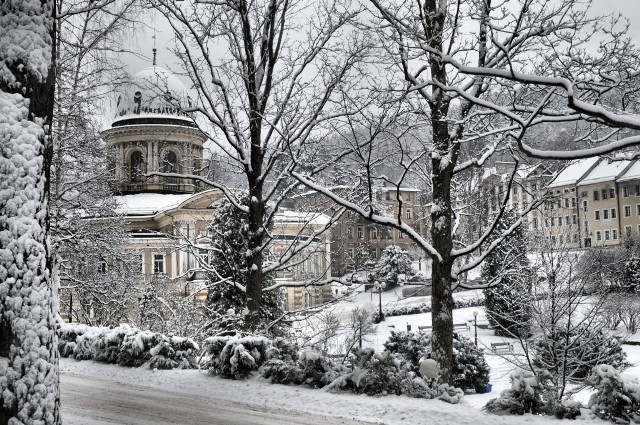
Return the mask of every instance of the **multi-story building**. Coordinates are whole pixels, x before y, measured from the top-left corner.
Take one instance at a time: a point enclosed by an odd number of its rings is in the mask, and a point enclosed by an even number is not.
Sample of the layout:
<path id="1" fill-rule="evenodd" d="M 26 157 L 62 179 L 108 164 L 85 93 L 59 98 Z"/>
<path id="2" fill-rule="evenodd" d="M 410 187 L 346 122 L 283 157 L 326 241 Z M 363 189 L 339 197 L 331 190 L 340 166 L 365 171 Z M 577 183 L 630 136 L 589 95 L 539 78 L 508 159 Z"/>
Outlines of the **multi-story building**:
<path id="1" fill-rule="evenodd" d="M 542 218 L 541 227 L 535 236 L 544 237 L 553 245 L 560 244 L 568 248 L 576 248 L 590 244 L 588 232 L 589 227 L 586 214 L 590 211 L 589 202 L 585 194 L 577 190 L 577 183 L 596 166 L 599 158 L 588 158 L 588 159 L 572 162 L 562 169 L 546 187 L 547 199 L 541 208 Z"/>
<path id="2" fill-rule="evenodd" d="M 482 176 L 473 183 L 473 188 L 467 191 L 464 201 L 459 203 L 463 206 L 460 212 L 466 219 L 459 230 L 460 235 L 466 238 L 468 242 L 479 238 L 500 209 L 507 195 L 508 195 L 506 207 L 514 210 L 521 214 L 528 210 L 535 202 L 543 197 L 547 183 L 552 178 L 552 174 L 546 167 L 541 164 L 519 167 L 515 170 L 515 163 L 505 162 L 497 162 L 495 166 L 484 169 Z M 525 217 L 523 224 L 531 235 L 539 230 L 543 218 L 539 208 L 533 208 Z M 506 193 L 511 182 L 510 193 Z"/>
<path id="3" fill-rule="evenodd" d="M 584 212 L 584 227 L 583 234 L 588 235 L 585 239 L 585 246 L 605 246 L 619 244 L 620 238 L 620 197 L 617 188 L 616 180 L 631 165 L 631 161 L 622 160 L 618 161 L 610 161 L 603 158 L 587 173 L 577 182 L 576 189 L 581 195 L 582 204 L 586 200 L 589 211 Z"/>
<path id="4" fill-rule="evenodd" d="M 640 234 L 640 161 L 633 160 L 601 158 L 593 157 L 572 162 L 561 171 L 548 186 L 548 199 L 545 210 L 544 233 L 552 244 L 570 248 L 584 248 L 594 246 L 609 246 L 619 244 L 623 238 Z"/>
<path id="5" fill-rule="evenodd" d="M 620 234 L 624 237 L 640 236 L 640 161 L 635 161 L 632 165 L 625 170 L 617 179 L 617 188 L 619 204 L 619 218 Z"/>
<path id="6" fill-rule="evenodd" d="M 376 262 L 386 247 L 393 245 L 399 246 L 417 260 L 424 255 L 414 242 L 401 232 L 386 226 L 373 224 L 351 211 L 347 211 L 332 227 L 330 235 L 331 243 L 331 270 L 333 276 L 343 276 L 345 273 L 364 268 Z M 411 188 L 381 187 L 376 192 L 375 201 L 379 210 L 390 216 L 397 217 L 400 213 L 404 222 L 415 229 L 427 229 L 420 221 L 425 222 L 423 215 L 425 209 L 420 206 L 420 190 Z M 336 212 L 337 207 L 321 194 L 311 191 L 294 197 L 294 202 L 297 210 Z M 339 194 L 344 195 L 348 193 L 350 189 L 346 187 L 333 187 L 332 190 Z"/>

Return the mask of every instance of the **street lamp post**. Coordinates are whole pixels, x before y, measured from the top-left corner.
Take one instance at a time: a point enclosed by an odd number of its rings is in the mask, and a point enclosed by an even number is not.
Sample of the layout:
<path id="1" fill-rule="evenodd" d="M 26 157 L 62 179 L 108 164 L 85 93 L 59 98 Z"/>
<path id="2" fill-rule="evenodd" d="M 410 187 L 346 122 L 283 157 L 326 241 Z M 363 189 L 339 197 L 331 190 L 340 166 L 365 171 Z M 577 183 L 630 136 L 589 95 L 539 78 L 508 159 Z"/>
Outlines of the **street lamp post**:
<path id="1" fill-rule="evenodd" d="M 476 348 L 478 346 L 477 335 L 477 321 L 478 311 L 476 310 L 473 311 L 474 319 L 474 338 Z"/>
<path id="2" fill-rule="evenodd" d="M 379 309 L 378 322 L 380 322 L 385 319 L 384 318 L 382 310 L 382 301 L 381 297 L 382 293 L 382 289 L 385 287 L 385 283 L 376 281 L 374 282 L 374 286 L 377 290 L 378 288 L 379 298 Z"/>

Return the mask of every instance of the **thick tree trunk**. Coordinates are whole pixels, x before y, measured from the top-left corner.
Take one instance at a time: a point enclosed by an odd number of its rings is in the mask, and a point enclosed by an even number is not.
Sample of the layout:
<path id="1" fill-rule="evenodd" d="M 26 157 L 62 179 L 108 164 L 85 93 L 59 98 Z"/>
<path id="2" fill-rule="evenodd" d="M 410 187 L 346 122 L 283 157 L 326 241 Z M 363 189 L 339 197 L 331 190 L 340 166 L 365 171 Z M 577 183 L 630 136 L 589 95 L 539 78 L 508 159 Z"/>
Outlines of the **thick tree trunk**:
<path id="1" fill-rule="evenodd" d="M 452 264 L 451 252 L 453 247 L 452 220 L 451 182 L 458 148 L 449 132 L 448 117 L 450 97 L 436 85 L 432 89 L 432 98 L 429 102 L 433 139 L 433 152 L 431 156 L 433 204 L 431 214 L 431 234 L 433 246 L 442 258 L 433 258 L 432 267 L 432 356 L 440 365 L 442 382 L 452 384 L 453 326 L 452 310 L 453 306 L 451 278 Z M 442 39 L 446 13 L 446 3 L 429 0 L 424 3 L 424 11 L 427 23 L 427 32 L 430 46 L 436 51 L 443 51 Z M 439 81 L 443 86 L 447 86 L 447 76 L 445 67 L 437 54 L 430 54 L 429 65 L 434 80 Z"/>
<path id="2" fill-rule="evenodd" d="M 47 238 L 49 227 L 47 207 L 47 196 L 51 155 L 50 127 L 53 110 L 55 71 L 51 61 L 55 56 L 54 0 L 14 0 L 4 3 L 0 11 L 0 44 L 13 46 L 13 50 L 0 52 L 0 144 L 2 148 L 0 159 L 0 378 L 0 424 L 21 424 L 40 423 L 56 425 L 61 423 L 60 413 L 58 358 L 55 316 L 55 296 L 51 284 L 51 263 Z M 30 40 L 28 47 L 23 51 L 17 37 Z"/>
<path id="3" fill-rule="evenodd" d="M 454 307 L 452 295 L 451 274 L 453 262 L 450 255 L 453 245 L 451 195 L 451 172 L 441 159 L 432 159 L 433 170 L 439 170 L 433 172 L 433 204 L 431 214 L 431 236 L 434 247 L 443 259 L 432 258 L 432 296 L 431 300 L 433 333 L 432 338 L 432 357 L 440 364 L 442 381 L 452 384 L 453 324 L 452 312 Z M 436 131 L 433 137 L 437 137 Z"/>
<path id="4" fill-rule="evenodd" d="M 245 318 L 245 325 L 248 331 L 255 331 L 260 324 L 261 320 L 262 282 L 263 284 L 263 256 L 261 248 L 264 237 L 264 226 L 265 206 L 262 200 L 262 185 L 255 182 L 250 182 L 251 189 L 249 193 L 249 234 L 247 259 L 248 271 L 246 290 L 247 306 L 249 313 Z"/>

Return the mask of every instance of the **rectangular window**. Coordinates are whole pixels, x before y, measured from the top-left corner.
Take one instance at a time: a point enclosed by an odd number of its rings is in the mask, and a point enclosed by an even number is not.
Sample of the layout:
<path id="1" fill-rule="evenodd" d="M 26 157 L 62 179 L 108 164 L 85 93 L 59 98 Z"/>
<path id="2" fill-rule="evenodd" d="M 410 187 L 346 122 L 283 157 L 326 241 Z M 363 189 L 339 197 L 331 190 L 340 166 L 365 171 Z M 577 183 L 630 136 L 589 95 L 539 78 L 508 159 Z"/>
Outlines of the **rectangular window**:
<path id="1" fill-rule="evenodd" d="M 565 198 L 565 208 L 569 208 L 570 202 L 569 198 Z"/>
<path id="2" fill-rule="evenodd" d="M 555 217 L 551 217 L 551 226 L 555 226 Z"/>
<path id="3" fill-rule="evenodd" d="M 347 238 L 353 238 L 353 230 L 352 226 L 347 226 Z"/>
<path id="4" fill-rule="evenodd" d="M 610 232 L 609 230 L 605 230 L 604 232 L 605 238 L 605 240 L 610 240 Z"/>
<path id="5" fill-rule="evenodd" d="M 612 238 L 613 240 L 617 240 L 618 238 L 617 229 L 612 229 Z"/>
<path id="6" fill-rule="evenodd" d="M 600 220 L 600 212 L 601 211 L 597 210 L 595 211 L 594 212 L 594 216 L 595 220 Z"/>
<path id="7" fill-rule="evenodd" d="M 568 215 L 566 216 L 565 217 L 565 225 L 568 226 L 570 225 L 570 219 Z"/>
<path id="8" fill-rule="evenodd" d="M 403 233 L 402 231 L 398 231 L 398 238 L 401 239 L 404 237 Z"/>
<path id="9" fill-rule="evenodd" d="M 611 199 L 612 197 L 612 199 L 616 197 L 615 190 L 615 188 L 613 187 L 609 189 L 609 195 Z"/>
<path id="10" fill-rule="evenodd" d="M 363 239 L 364 237 L 364 230 L 363 226 L 358 226 L 357 229 L 357 238 L 359 239 Z"/>
<path id="11" fill-rule="evenodd" d="M 572 208 L 575 208 L 577 204 L 577 198 L 573 197 L 571 199 L 571 204 Z"/>
<path id="12" fill-rule="evenodd" d="M 573 234 L 572 235 L 572 242 L 574 243 L 578 243 L 578 235 L 579 234 L 575 233 Z"/>
<path id="13" fill-rule="evenodd" d="M 637 207 L 637 215 L 640 216 L 640 204 L 638 204 Z"/>
<path id="14" fill-rule="evenodd" d="M 576 225 L 577 223 L 577 216 L 575 213 L 572 217 L 572 224 Z"/>
<path id="15" fill-rule="evenodd" d="M 605 209 L 603 209 L 602 212 L 603 220 L 608 220 L 609 218 L 609 210 Z"/>
<path id="16" fill-rule="evenodd" d="M 593 192 L 593 195 L 594 201 L 598 201 L 599 199 L 599 193 L 597 190 Z"/>
<path id="17" fill-rule="evenodd" d="M 412 219 L 412 210 L 411 208 L 407 208 L 406 211 L 406 218 L 408 219 Z"/>
<path id="18" fill-rule="evenodd" d="M 636 185 L 635 188 L 635 196 L 640 196 L 640 185 Z"/>
<path id="19" fill-rule="evenodd" d="M 378 232 L 377 228 L 373 227 L 375 228 L 371 229 L 370 238 L 373 239 L 377 239 L 378 237 Z"/>
<path id="20" fill-rule="evenodd" d="M 154 253 L 153 256 L 153 270 L 154 274 L 164 274 L 165 272 L 165 255 L 162 253 Z"/>
<path id="21" fill-rule="evenodd" d="M 586 212 L 588 211 L 588 202 L 589 201 L 585 200 L 583 202 L 583 211 Z"/>
<path id="22" fill-rule="evenodd" d="M 631 237 L 632 235 L 632 226 L 625 226 L 625 233 L 626 237 Z"/>
<path id="23" fill-rule="evenodd" d="M 596 231 L 596 239 L 597 241 L 601 241 L 602 240 L 602 236 L 601 231 Z"/>
<path id="24" fill-rule="evenodd" d="M 589 224 L 588 220 L 585 220 L 584 223 L 584 229 L 587 235 L 589 232 Z"/>
<path id="25" fill-rule="evenodd" d="M 630 195 L 628 186 L 623 186 L 623 197 L 628 198 Z"/>
<path id="26" fill-rule="evenodd" d="M 614 208 L 612 208 L 611 211 L 611 219 L 616 219 L 617 215 L 617 210 Z"/>
<path id="27" fill-rule="evenodd" d="M 631 215 L 631 206 L 629 205 L 625 205 L 624 208 L 624 217 L 630 217 Z"/>
<path id="28" fill-rule="evenodd" d="M 603 189 L 602 188 L 601 193 L 602 200 L 604 200 L 608 199 L 608 193 L 607 189 Z"/>

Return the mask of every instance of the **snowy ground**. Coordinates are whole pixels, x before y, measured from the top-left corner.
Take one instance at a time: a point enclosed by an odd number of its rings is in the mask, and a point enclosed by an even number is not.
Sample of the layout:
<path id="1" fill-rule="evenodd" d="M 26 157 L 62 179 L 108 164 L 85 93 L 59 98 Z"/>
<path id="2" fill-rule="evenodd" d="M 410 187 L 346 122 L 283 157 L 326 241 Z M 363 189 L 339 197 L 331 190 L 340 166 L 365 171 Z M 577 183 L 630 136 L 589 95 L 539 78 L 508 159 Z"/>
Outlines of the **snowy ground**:
<path id="1" fill-rule="evenodd" d="M 372 397 L 347 393 L 332 393 L 295 386 L 273 385 L 257 380 L 239 381 L 225 380 L 194 370 L 153 371 L 144 367 L 133 369 L 90 362 L 61 359 L 63 412 L 66 425 L 139 424 L 187 424 L 187 417 L 204 417 L 202 410 L 211 409 L 212 414 L 223 407 L 221 419 L 210 419 L 209 423 L 218 425 L 227 424 L 267 425 L 284 424 L 353 424 L 357 420 L 376 424 L 437 425 L 516 425 L 559 424 L 557 419 L 532 416 L 497 416 L 484 413 L 475 407 L 474 397 L 467 397 L 466 405 L 450 405 L 438 400 L 416 399 L 398 396 Z M 173 410 L 185 404 L 190 413 L 181 423 L 179 413 L 168 417 L 158 413 L 169 407 Z M 78 403 L 79 394 L 73 395 L 72 390 L 83 395 L 95 391 L 100 399 L 96 404 Z M 342 418 L 334 422 L 317 420 L 316 416 Z M 230 417 L 236 414 L 244 414 L 244 418 Z M 89 386 L 73 390 L 76 385 Z M 279 422 L 274 417 L 287 418 Z M 245 412 L 237 403 L 245 405 Z M 591 423 L 606 423 L 598 420 Z M 120 387 L 117 392 L 113 388 Z"/>
<path id="2" fill-rule="evenodd" d="M 481 407 L 509 386 L 509 375 L 514 367 L 510 362 L 486 349 L 485 354 L 491 369 L 492 393 L 466 396 L 463 405 L 450 405 L 438 400 L 428 400 L 394 396 L 374 397 L 349 393 L 333 393 L 296 386 L 272 385 L 262 380 L 233 381 L 211 376 L 203 372 L 192 370 L 154 371 L 145 368 L 133 369 L 84 361 L 63 359 L 61 363 L 63 408 L 68 425 L 135 424 L 184 424 L 199 423 L 232 424 L 354 424 L 358 421 L 380 424 L 482 425 L 559 424 L 559 419 L 533 416 L 496 416 L 482 412 Z M 405 330 L 408 323 L 415 329 L 419 325 L 430 325 L 430 313 L 387 318 L 378 328 L 376 334 L 369 338 L 369 345 L 380 349 L 392 329 Z M 361 293 L 335 306 L 335 313 L 345 321 L 354 307 L 368 305 L 372 308 L 378 309 L 378 294 Z M 472 322 L 474 309 L 479 312 L 478 324 L 487 322 L 482 308 L 465 308 L 454 311 L 454 323 Z M 429 302 L 429 296 L 400 301 L 397 293 L 387 292 L 382 295 L 383 306 Z M 491 342 L 500 341 L 490 330 L 478 328 L 478 342 L 481 347 L 488 347 Z M 140 411 L 159 412 L 173 405 L 185 406 L 189 413 L 185 417 L 182 413 L 139 415 Z M 92 390 L 99 396 L 102 390 L 109 394 L 108 403 L 101 402 L 94 405 L 82 401 Z M 640 361 L 640 346 L 625 346 L 629 361 L 635 364 Z M 591 416 L 587 410 L 578 420 L 595 424 L 607 423 Z M 625 371 L 627 375 L 640 376 L 640 367 L 635 366 Z M 479 296 L 474 291 L 454 294 L 456 298 Z M 464 333 L 470 338 L 474 338 L 474 326 Z M 126 417 L 135 418 L 128 423 Z M 113 409 L 120 413 L 114 416 Z"/>

